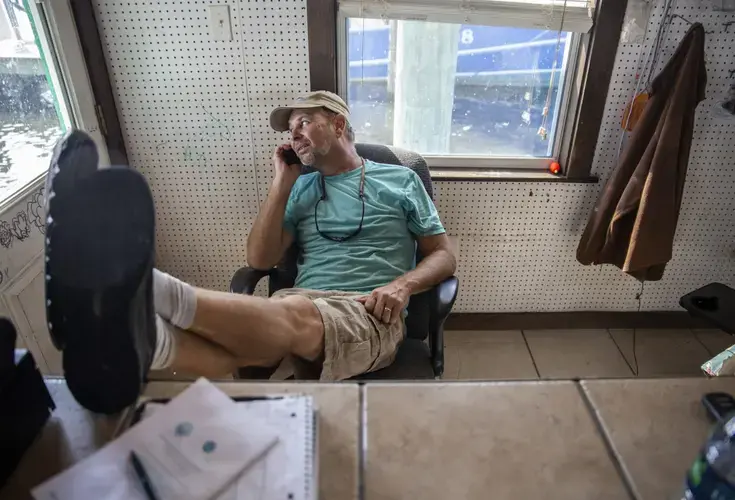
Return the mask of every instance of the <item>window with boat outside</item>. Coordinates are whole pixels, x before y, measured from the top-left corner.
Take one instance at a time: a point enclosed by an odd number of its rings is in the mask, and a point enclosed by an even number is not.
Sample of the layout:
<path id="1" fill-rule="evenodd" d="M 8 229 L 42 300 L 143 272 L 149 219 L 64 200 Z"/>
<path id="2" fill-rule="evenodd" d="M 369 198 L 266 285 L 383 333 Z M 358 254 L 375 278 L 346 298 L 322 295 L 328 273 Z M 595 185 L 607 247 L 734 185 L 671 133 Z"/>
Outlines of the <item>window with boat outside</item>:
<path id="1" fill-rule="evenodd" d="M 342 88 L 351 110 L 351 119 L 358 141 L 386 144 L 419 152 L 427 158 L 431 166 L 507 166 L 511 168 L 540 168 L 556 157 L 569 106 L 565 94 L 570 81 L 569 68 L 574 66 L 576 34 L 568 31 L 435 22 L 347 17 L 344 34 Z"/>

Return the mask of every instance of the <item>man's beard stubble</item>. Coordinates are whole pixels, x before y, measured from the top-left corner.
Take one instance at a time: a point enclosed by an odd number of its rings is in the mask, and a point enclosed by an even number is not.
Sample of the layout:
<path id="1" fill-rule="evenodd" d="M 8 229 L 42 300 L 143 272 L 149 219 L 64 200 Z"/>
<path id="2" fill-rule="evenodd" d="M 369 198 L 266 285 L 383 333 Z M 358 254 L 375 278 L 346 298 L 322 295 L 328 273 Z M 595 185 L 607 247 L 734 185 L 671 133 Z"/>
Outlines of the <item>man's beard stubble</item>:
<path id="1" fill-rule="evenodd" d="M 329 147 L 317 149 L 313 144 L 309 145 L 309 150 L 301 155 L 297 154 L 302 164 L 316 168 L 317 168 L 321 165 L 321 161 L 326 155 L 329 151 Z"/>
<path id="2" fill-rule="evenodd" d="M 297 155 L 299 158 L 302 164 L 309 166 L 313 166 L 316 162 L 316 158 L 314 153 L 310 149 L 310 151 L 302 155 Z"/>

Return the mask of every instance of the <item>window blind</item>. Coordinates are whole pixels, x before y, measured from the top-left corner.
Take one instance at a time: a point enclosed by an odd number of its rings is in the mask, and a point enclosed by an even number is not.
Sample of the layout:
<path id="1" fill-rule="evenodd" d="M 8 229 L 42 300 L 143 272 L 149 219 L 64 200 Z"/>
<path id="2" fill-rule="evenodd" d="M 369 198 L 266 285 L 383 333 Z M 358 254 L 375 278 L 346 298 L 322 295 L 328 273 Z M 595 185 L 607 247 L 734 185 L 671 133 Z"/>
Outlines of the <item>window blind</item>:
<path id="1" fill-rule="evenodd" d="M 588 0 L 567 0 L 566 6 L 564 0 L 476 0 L 472 1 L 454 0 L 339 0 L 339 11 L 347 17 L 385 19 L 394 19 L 499 26 L 509 26 L 523 28 L 559 30 L 583 33 L 589 32 L 593 24 L 593 2 Z"/>

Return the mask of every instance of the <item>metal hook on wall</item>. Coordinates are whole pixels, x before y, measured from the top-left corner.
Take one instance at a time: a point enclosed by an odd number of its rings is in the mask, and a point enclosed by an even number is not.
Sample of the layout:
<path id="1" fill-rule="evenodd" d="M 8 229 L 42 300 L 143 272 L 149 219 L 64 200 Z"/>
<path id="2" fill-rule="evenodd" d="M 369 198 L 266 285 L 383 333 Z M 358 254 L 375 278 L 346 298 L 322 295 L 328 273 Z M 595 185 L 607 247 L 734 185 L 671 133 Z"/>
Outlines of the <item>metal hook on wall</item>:
<path id="1" fill-rule="evenodd" d="M 729 27 L 734 24 L 735 24 L 735 21 L 729 21 L 723 23 L 724 31 L 726 33 L 728 33 Z"/>
<path id="2" fill-rule="evenodd" d="M 670 21 L 674 19 L 675 18 L 679 18 L 681 19 L 688 24 L 692 25 L 696 23 L 692 21 L 681 15 L 677 14 L 671 14 L 670 17 Z M 707 34 L 713 34 L 716 32 L 712 31 L 709 31 L 705 30 L 706 35 Z"/>

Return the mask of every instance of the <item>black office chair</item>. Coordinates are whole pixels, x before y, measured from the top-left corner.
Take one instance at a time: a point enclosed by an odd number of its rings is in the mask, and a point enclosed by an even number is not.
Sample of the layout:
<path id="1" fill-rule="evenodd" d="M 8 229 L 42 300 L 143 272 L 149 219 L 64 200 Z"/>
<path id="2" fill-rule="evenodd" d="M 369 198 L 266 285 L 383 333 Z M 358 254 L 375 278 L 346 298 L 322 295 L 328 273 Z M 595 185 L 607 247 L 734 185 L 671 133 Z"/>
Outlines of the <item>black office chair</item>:
<path id="1" fill-rule="evenodd" d="M 451 277 L 428 291 L 411 297 L 407 311 L 406 324 L 406 338 L 400 347 L 393 364 L 385 368 L 355 377 L 357 379 L 432 379 L 442 375 L 444 368 L 444 350 L 443 327 L 458 294 L 458 281 L 456 277 Z M 267 275 L 269 279 L 269 295 L 281 289 L 293 287 L 297 271 L 296 263 L 299 250 L 295 243 L 288 251 L 278 266 L 270 270 L 258 270 L 247 267 L 242 268 L 235 273 L 230 283 L 230 291 L 234 293 L 253 294 L 257 283 Z M 378 163 L 401 165 L 411 169 L 419 175 L 429 196 L 433 199 L 433 188 L 429 171 L 425 159 L 416 153 L 397 148 L 370 144 L 356 144 L 357 151 L 360 156 Z M 247 367 L 239 370 L 240 378 L 269 378 L 276 368 Z M 314 171 L 305 166 L 301 175 Z M 422 257 L 417 253 L 417 263 Z M 425 341 L 428 337 L 428 347 Z"/>

